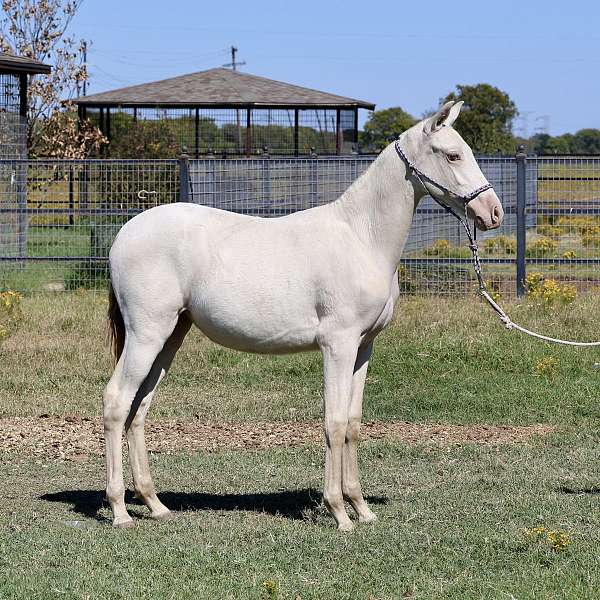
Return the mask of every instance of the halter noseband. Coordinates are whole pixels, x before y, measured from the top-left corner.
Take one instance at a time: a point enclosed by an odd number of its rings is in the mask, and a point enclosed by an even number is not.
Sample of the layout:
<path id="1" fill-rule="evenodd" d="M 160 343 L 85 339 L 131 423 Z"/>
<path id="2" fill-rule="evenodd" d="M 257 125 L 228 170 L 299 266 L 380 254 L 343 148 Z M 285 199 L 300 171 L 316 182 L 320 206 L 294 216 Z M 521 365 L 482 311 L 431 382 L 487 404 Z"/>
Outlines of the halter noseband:
<path id="1" fill-rule="evenodd" d="M 411 162 L 403 151 L 400 146 L 400 141 L 396 139 L 395 146 L 396 152 L 406 165 L 410 172 L 416 177 L 423 187 L 426 192 L 441 206 L 447 211 L 460 219 L 460 218 L 451 207 L 447 205 L 431 193 L 423 180 L 427 181 L 443 191 L 457 198 L 463 202 L 463 207 L 466 209 L 467 204 L 473 200 L 483 192 L 493 187 L 489 182 L 467 195 L 462 195 L 454 192 L 425 174 L 420 170 Z"/>

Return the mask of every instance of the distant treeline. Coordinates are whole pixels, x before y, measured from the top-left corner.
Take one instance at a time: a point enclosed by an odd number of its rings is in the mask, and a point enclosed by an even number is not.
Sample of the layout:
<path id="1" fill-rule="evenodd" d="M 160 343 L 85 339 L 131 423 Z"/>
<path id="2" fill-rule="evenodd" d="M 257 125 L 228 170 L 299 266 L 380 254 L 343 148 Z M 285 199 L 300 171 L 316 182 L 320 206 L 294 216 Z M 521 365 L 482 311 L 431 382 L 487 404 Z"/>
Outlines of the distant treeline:
<path id="1" fill-rule="evenodd" d="M 584 155 L 595 155 L 600 154 L 600 129 L 588 128 L 577 131 L 574 135 L 569 133 L 558 136 L 551 136 L 544 133 L 536 134 L 527 140 L 527 147 L 530 152 L 540 155 L 569 154 Z"/>

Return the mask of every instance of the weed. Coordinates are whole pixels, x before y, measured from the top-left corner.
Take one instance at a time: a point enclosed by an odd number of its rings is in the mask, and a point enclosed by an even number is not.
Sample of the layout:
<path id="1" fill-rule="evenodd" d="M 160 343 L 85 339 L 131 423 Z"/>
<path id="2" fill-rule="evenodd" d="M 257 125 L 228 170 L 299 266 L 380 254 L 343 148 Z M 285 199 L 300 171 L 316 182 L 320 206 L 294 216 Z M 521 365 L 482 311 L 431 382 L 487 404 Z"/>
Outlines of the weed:
<path id="1" fill-rule="evenodd" d="M 459 246 L 452 246 L 448 240 L 444 239 L 438 239 L 431 245 L 425 248 L 424 252 L 426 256 L 435 256 L 447 258 L 467 258 L 471 256 L 470 250 L 468 248 Z"/>
<path id="2" fill-rule="evenodd" d="M 532 303 L 542 305 L 546 307 L 552 306 L 557 302 L 564 304 L 568 304 L 574 301 L 577 295 L 577 291 L 574 285 L 564 283 L 560 283 L 551 278 L 546 278 L 540 273 L 535 272 L 528 275 L 525 280 L 525 285 L 527 293 L 527 297 Z"/>
<path id="3" fill-rule="evenodd" d="M 278 591 L 278 586 L 276 581 L 270 579 L 264 581 L 262 585 L 263 587 L 263 592 L 261 596 L 262 600 L 278 600 L 279 596 Z"/>
<path id="4" fill-rule="evenodd" d="M 570 536 L 565 531 L 559 530 L 548 530 L 543 524 L 535 527 L 525 529 L 524 535 L 525 535 L 527 541 L 545 545 L 548 544 L 552 550 L 559 552 L 566 550 L 571 543 Z"/>
<path id="5" fill-rule="evenodd" d="M 498 254 L 503 253 L 512 255 L 516 253 L 516 238 L 502 235 L 491 238 L 485 240 L 483 246 L 484 252 L 491 254 Z"/>
<path id="6" fill-rule="evenodd" d="M 537 361 L 534 367 L 534 371 L 535 375 L 540 376 L 551 377 L 556 374 L 557 368 L 559 361 L 557 358 L 550 356 L 546 356 Z"/>
<path id="7" fill-rule="evenodd" d="M 526 251 L 526 256 L 531 257 L 541 257 L 553 254 L 557 249 L 558 245 L 556 241 L 548 237 L 544 237 L 542 236 L 527 244 Z"/>
<path id="8" fill-rule="evenodd" d="M 18 293 L 10 290 L 0 293 L 0 342 L 6 339 L 16 331 L 23 317 L 21 305 L 22 296 Z"/>
<path id="9" fill-rule="evenodd" d="M 539 235 L 549 237 L 553 239 L 558 239 L 565 231 L 563 227 L 546 224 L 542 225 L 537 225 L 537 232 Z"/>
<path id="10" fill-rule="evenodd" d="M 564 228 L 565 232 L 573 234 L 577 233 L 581 235 L 590 233 L 596 230 L 600 227 L 600 222 L 597 217 L 587 216 L 579 216 L 575 217 L 571 216 L 563 216 L 558 219 L 557 225 Z"/>

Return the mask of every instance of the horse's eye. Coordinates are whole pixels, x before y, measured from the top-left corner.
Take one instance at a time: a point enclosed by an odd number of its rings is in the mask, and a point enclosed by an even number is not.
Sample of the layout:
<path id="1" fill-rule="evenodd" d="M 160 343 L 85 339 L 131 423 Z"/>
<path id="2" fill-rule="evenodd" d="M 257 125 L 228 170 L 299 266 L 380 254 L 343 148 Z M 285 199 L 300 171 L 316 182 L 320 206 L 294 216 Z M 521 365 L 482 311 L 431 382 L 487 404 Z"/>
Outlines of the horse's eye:
<path id="1" fill-rule="evenodd" d="M 446 153 L 447 160 L 450 162 L 455 162 L 460 160 L 460 155 L 456 153 L 448 153 L 447 155 Z"/>

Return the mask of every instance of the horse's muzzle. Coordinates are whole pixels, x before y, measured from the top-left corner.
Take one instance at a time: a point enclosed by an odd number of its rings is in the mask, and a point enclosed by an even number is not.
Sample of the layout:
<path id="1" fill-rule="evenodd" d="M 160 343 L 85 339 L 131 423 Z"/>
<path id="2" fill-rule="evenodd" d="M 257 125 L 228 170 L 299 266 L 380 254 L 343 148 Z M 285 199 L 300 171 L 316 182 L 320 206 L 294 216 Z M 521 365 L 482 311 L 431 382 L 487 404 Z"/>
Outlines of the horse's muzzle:
<path id="1" fill-rule="evenodd" d="M 500 200 L 493 189 L 489 189 L 484 192 L 467 204 L 467 208 L 466 212 L 468 217 L 474 220 L 477 228 L 483 231 L 487 231 L 497 228 L 503 223 L 504 213 Z"/>

